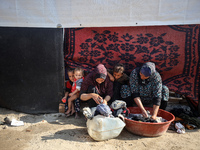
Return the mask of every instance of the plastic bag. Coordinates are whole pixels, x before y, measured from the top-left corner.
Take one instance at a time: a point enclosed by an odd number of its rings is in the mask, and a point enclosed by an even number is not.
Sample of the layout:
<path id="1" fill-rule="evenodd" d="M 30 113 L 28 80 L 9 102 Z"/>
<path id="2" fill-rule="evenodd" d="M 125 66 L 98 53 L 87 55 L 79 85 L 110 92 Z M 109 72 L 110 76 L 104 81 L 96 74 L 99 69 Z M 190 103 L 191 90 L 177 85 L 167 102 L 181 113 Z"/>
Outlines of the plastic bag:
<path id="1" fill-rule="evenodd" d="M 93 139 L 97 141 L 101 141 L 114 138 L 118 136 L 121 132 L 125 126 L 125 123 L 119 118 L 113 118 L 107 117 L 100 115 L 96 115 L 98 116 L 94 116 L 92 120 L 87 119 L 87 127 L 88 133 Z"/>
<path id="2" fill-rule="evenodd" d="M 178 123 L 175 123 L 175 128 L 177 129 L 177 133 L 181 134 L 185 133 L 185 128 L 180 122 L 176 122 Z"/>
<path id="3" fill-rule="evenodd" d="M 115 110 L 122 108 L 126 108 L 126 102 L 125 102 L 121 100 L 116 100 L 113 102 L 112 103 L 110 107 Z"/>

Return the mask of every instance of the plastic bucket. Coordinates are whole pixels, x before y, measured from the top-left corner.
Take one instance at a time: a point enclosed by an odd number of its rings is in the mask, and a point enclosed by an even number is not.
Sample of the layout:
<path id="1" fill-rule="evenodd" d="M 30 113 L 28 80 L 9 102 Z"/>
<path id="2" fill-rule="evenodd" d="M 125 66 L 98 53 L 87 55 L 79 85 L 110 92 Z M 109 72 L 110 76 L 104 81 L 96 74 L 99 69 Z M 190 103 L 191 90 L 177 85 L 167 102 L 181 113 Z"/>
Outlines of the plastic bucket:
<path id="1" fill-rule="evenodd" d="M 167 122 L 155 123 L 141 122 L 132 120 L 125 118 L 125 122 L 126 124 L 125 128 L 130 132 L 137 135 L 151 137 L 161 136 L 162 135 L 168 130 L 169 126 L 174 119 L 175 119 L 174 115 L 169 112 L 165 111 L 166 110 L 159 109 L 158 114 L 157 116 L 161 117 L 167 120 Z M 136 114 L 140 114 L 142 113 L 140 109 L 137 107 L 129 107 L 130 113 Z M 145 107 L 145 109 L 150 111 L 151 115 L 153 109 L 150 107 Z"/>

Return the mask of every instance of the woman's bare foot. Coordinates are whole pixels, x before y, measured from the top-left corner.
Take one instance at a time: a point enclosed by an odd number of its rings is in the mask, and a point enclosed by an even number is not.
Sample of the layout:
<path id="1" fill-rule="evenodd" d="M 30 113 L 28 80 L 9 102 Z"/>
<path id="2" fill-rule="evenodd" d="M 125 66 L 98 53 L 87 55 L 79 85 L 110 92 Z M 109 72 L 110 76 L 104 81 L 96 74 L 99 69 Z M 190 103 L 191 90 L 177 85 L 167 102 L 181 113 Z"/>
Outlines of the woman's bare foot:
<path id="1" fill-rule="evenodd" d="M 75 110 L 72 110 L 71 113 L 72 116 L 75 112 Z"/>
<path id="2" fill-rule="evenodd" d="M 71 116 L 70 112 L 69 114 L 65 114 L 66 119 L 67 118 Z"/>
<path id="3" fill-rule="evenodd" d="M 66 115 L 70 114 L 71 110 L 68 109 L 65 113 L 65 115 Z"/>
<path id="4" fill-rule="evenodd" d="M 76 112 L 75 115 L 75 119 L 79 119 L 80 117 L 78 112 Z"/>

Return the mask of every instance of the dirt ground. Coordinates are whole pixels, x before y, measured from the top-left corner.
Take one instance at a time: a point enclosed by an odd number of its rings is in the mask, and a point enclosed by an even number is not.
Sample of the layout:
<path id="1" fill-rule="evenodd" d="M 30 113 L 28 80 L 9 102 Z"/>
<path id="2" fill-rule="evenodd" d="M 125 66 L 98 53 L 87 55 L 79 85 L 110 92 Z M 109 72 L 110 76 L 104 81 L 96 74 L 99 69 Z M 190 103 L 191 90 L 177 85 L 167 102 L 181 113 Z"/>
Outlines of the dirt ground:
<path id="1" fill-rule="evenodd" d="M 16 127 L 12 126 L 4 125 L 0 125 L 0 149 L 3 150 L 80 150 L 134 150 L 188 150 L 200 150 L 200 130 L 197 129 L 193 130 L 186 130 L 186 134 L 179 134 L 174 131 L 169 130 L 161 136 L 157 137 L 144 137 L 135 135 L 129 132 L 124 128 L 120 135 L 116 138 L 100 142 L 94 141 L 88 134 L 86 126 L 86 121 L 84 116 L 82 115 L 80 119 L 76 119 L 72 116 L 69 118 L 57 113 L 55 114 L 50 114 L 32 115 L 18 112 L 10 110 L 4 108 L 0 108 L 0 122 L 6 117 L 13 119 L 24 121 L 24 125 Z"/>

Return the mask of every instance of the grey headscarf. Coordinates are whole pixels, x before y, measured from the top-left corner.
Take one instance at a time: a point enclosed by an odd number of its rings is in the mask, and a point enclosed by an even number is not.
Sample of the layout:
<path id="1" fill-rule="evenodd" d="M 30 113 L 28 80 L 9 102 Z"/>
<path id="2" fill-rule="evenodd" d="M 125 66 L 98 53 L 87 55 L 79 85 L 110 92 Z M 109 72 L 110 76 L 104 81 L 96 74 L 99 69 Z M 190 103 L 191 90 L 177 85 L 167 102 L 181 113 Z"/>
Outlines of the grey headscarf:
<path id="1" fill-rule="evenodd" d="M 148 62 L 144 64 L 143 65 L 140 70 L 140 71 L 145 77 L 149 77 L 150 76 L 154 73 L 155 73 L 156 69 L 155 71 L 155 64 L 151 62 Z"/>

